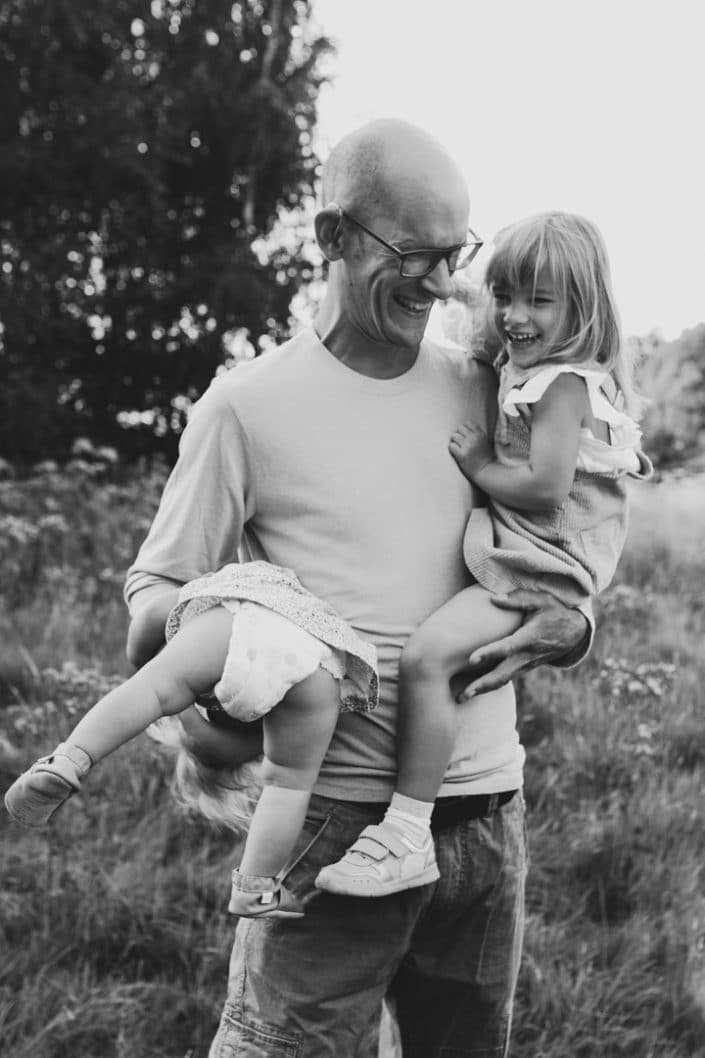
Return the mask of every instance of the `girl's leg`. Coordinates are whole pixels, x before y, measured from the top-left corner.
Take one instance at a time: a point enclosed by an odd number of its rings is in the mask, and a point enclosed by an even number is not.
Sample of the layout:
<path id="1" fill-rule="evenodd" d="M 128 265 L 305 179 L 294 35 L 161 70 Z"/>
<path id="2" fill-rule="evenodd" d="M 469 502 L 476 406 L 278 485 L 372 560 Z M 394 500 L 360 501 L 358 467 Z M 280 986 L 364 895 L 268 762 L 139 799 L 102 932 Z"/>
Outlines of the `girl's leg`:
<path id="1" fill-rule="evenodd" d="M 320 668 L 290 690 L 282 701 L 264 719 L 263 789 L 253 816 L 239 870 L 242 875 L 275 877 L 286 865 L 304 821 L 311 793 L 337 723 L 340 706 L 340 694 L 338 682 L 331 674 Z"/>
<path id="2" fill-rule="evenodd" d="M 439 878 L 430 826 L 433 805 L 449 762 L 456 734 L 458 709 L 470 706 L 458 705 L 451 691 L 451 678 L 466 669 L 468 656 L 479 647 L 511 633 L 520 624 L 521 617 L 493 606 L 488 593 L 477 585 L 464 590 L 435 612 L 409 639 L 400 658 L 398 726 L 398 776 L 396 789 L 381 825 L 367 828 L 341 861 L 322 869 L 315 885 L 335 893 L 365 896 L 380 896 L 429 883 Z"/>
<path id="3" fill-rule="evenodd" d="M 199 615 L 183 626 L 161 651 L 123 684 L 108 693 L 82 719 L 67 740 L 80 747 L 96 762 L 146 729 L 149 724 L 161 717 L 182 712 L 196 700 L 198 696 L 211 690 L 222 674 L 229 644 L 233 616 L 223 607 L 217 606 Z"/>
<path id="4" fill-rule="evenodd" d="M 178 713 L 193 703 L 198 695 L 211 689 L 222 673 L 228 646 L 232 617 L 223 607 L 216 607 L 185 625 L 160 653 L 123 684 L 106 695 L 86 714 L 66 740 L 49 757 L 39 760 L 10 787 L 4 800 L 11 816 L 25 825 L 38 826 L 46 822 L 61 803 L 77 789 L 90 766 L 138 734 L 159 717 Z"/>
<path id="5" fill-rule="evenodd" d="M 411 636 L 402 653 L 400 665 L 398 725 L 398 765 L 397 792 L 406 797 L 429 803 L 435 800 L 449 762 L 456 734 L 458 709 L 472 706 L 458 703 L 451 692 L 450 679 L 466 669 L 469 655 L 480 647 L 512 633 L 521 623 L 521 614 L 500 609 L 492 604 L 490 594 L 477 584 L 456 595 L 437 611 Z"/>

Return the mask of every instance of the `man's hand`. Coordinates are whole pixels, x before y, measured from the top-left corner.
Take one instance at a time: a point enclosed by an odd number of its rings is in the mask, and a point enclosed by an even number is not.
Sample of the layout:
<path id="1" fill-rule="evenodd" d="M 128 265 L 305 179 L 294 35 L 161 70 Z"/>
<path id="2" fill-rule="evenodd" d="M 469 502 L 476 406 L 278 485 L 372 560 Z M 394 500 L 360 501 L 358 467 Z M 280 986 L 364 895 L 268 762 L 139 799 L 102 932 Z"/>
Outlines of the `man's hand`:
<path id="1" fill-rule="evenodd" d="M 517 590 L 505 596 L 492 596 L 492 602 L 500 608 L 522 611 L 526 616 L 524 622 L 513 634 L 477 650 L 469 658 L 468 670 L 481 670 L 481 674 L 470 682 L 459 697 L 466 699 L 496 689 L 538 665 L 557 661 L 576 650 L 590 636 L 590 626 L 585 614 L 560 602 L 549 593 L 536 590 Z"/>
<path id="2" fill-rule="evenodd" d="M 179 715 L 183 730 L 182 743 L 189 753 L 208 766 L 213 767 L 238 767 L 244 763 L 256 759 L 262 752 L 262 722 L 239 723 L 224 713 L 224 723 L 217 723 L 206 720 L 196 708 L 191 706 Z"/>
<path id="3" fill-rule="evenodd" d="M 495 458 L 492 444 L 487 434 L 481 429 L 470 423 L 464 423 L 455 430 L 449 442 L 449 451 L 466 477 L 473 478 L 477 474 Z"/>

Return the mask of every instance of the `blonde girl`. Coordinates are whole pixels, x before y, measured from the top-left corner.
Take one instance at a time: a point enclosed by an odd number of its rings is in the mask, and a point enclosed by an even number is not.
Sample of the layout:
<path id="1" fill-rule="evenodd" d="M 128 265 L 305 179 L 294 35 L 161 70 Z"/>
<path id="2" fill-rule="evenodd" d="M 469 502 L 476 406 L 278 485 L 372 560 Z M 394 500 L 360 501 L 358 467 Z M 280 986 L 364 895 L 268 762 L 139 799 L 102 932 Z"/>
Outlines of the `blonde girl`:
<path id="1" fill-rule="evenodd" d="M 323 869 L 317 884 L 335 892 L 374 896 L 399 888 L 420 885 L 437 875 L 428 826 L 433 803 L 447 767 L 458 724 L 471 704 L 454 700 L 450 679 L 462 672 L 472 651 L 512 633 L 521 622 L 517 613 L 493 606 L 492 596 L 523 588 L 546 590 L 568 605 L 579 606 L 610 583 L 623 546 L 627 527 L 627 477 L 642 478 L 650 473 L 649 461 L 640 451 L 641 435 L 635 419 L 638 408 L 612 290 L 606 249 L 598 229 L 588 220 L 570 213 L 543 213 L 506 228 L 498 235 L 485 279 L 490 304 L 484 348 L 497 352 L 498 402 L 495 436 L 489 438 L 471 423 L 462 424 L 450 439 L 449 450 L 463 474 L 487 496 L 488 507 L 474 509 L 468 524 L 463 547 L 467 567 L 475 582 L 432 615 L 409 640 L 401 656 L 397 790 L 391 805 L 396 811 L 351 848 L 340 862 Z"/>

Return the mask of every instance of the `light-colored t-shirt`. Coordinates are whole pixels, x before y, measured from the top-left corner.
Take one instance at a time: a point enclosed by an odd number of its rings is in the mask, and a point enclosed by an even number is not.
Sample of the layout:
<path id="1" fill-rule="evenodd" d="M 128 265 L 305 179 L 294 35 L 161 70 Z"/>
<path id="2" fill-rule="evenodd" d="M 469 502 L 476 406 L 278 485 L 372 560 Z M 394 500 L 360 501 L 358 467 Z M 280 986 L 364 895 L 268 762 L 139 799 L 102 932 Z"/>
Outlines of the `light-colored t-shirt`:
<path id="1" fill-rule="evenodd" d="M 481 413 L 479 386 L 472 384 L 472 367 L 461 351 L 424 340 L 413 368 L 397 378 L 377 380 L 353 371 L 332 356 L 309 327 L 278 348 L 219 377 L 196 404 L 180 443 L 180 453 L 148 536 L 127 576 L 126 598 L 137 609 L 140 593 L 163 581 L 182 583 L 236 560 L 263 559 L 294 570 L 305 588 L 326 601 L 377 649 L 380 675 L 380 704 L 372 714 L 342 714 L 315 791 L 341 799 L 365 801 L 387 800 L 394 787 L 396 688 L 399 654 L 407 638 L 431 613 L 470 582 L 462 554 L 463 535 L 474 493 L 447 450 L 449 437 L 458 424 Z M 513 688 L 508 686 L 462 705 L 459 732 L 441 795 L 496 792 L 521 786 L 524 752 L 518 739 Z"/>

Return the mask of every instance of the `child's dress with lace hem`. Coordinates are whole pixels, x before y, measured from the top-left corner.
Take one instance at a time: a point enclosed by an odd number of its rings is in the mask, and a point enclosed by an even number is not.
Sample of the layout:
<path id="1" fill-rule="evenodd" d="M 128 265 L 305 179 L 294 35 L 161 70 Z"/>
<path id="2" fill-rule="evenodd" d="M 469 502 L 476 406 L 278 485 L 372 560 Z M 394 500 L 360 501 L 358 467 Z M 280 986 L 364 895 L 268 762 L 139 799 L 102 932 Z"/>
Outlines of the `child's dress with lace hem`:
<path id="1" fill-rule="evenodd" d="M 288 690 L 322 666 L 340 682 L 341 708 L 348 711 L 371 711 L 378 703 L 378 680 L 375 648 L 358 635 L 329 605 L 315 597 L 302 586 L 292 570 L 257 561 L 240 564 L 230 564 L 215 572 L 187 583 L 180 590 L 178 601 L 167 619 L 166 638 L 172 638 L 184 622 L 216 606 L 223 606 L 233 614 L 233 624 L 223 676 L 215 688 L 215 695 L 225 712 L 241 721 L 253 721 L 264 715 L 280 702 Z"/>

